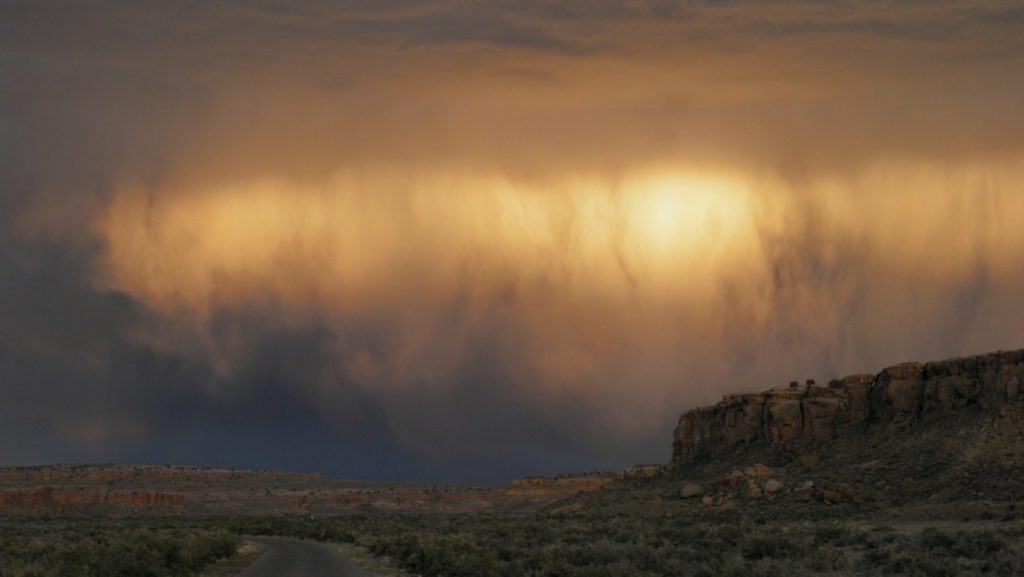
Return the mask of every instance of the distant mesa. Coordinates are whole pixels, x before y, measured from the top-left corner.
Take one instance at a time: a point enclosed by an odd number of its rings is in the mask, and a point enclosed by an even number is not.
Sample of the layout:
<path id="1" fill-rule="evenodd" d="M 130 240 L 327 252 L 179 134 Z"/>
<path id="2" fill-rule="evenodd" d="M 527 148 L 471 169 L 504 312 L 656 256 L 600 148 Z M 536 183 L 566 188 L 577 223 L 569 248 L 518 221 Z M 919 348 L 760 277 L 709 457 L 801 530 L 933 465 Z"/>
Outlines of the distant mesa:
<path id="1" fill-rule="evenodd" d="M 615 475 L 611 473 L 592 473 L 594 474 L 570 475 L 563 475 L 555 477 L 529 477 L 513 481 L 507 490 L 506 495 L 510 497 L 525 497 L 546 499 L 568 497 L 583 493 L 599 490 L 615 479 Z"/>
<path id="2" fill-rule="evenodd" d="M 0 469 L 0 514 L 59 515 L 100 513 L 191 514 L 248 513 L 266 514 L 333 513 L 363 510 L 413 510 L 420 509 L 454 511 L 473 510 L 489 507 L 503 496 L 494 488 L 463 485 L 441 485 L 325 479 L 318 474 L 257 470 L 241 470 L 145 465 L 54 465 Z"/>
<path id="3" fill-rule="evenodd" d="M 551 502 L 599 490 L 615 481 L 650 478 L 662 469 L 663 465 L 640 465 L 618 473 L 565 474 L 550 478 L 530 477 L 512 482 L 507 488 L 451 484 L 396 483 L 326 479 L 318 474 L 143 465 L 54 465 L 0 469 L 0 514 L 45 515 L 105 514 L 333 514 L 349 512 L 400 511 L 468 512 L 486 509 L 527 508 L 541 507 Z"/>
<path id="4" fill-rule="evenodd" d="M 52 465 L 29 467 L 0 468 L 0 485 L 23 484 L 44 484 L 147 483 L 199 484 L 213 482 L 252 481 L 251 480 L 305 482 L 322 480 L 320 473 L 297 473 L 266 470 L 247 470 L 159 465 L 87 464 L 83 465 Z"/>
<path id="5" fill-rule="evenodd" d="M 98 509 L 111 510 L 122 510 L 126 512 L 147 512 L 182 513 L 186 497 L 180 493 L 171 493 L 147 491 L 110 491 L 102 489 L 77 487 L 73 488 L 57 488 L 47 485 L 46 487 L 6 490 L 0 491 L 0 511 L 28 514 L 39 513 L 66 514 Z"/>
<path id="6" fill-rule="evenodd" d="M 614 472 L 597 472 L 581 474 L 564 474 L 552 477 L 533 476 L 513 481 L 505 493 L 508 497 L 529 497 L 547 500 L 564 498 L 600 490 L 615 482 L 640 481 L 654 478 L 665 470 L 665 464 L 639 464 L 622 471 Z"/>
<path id="7" fill-rule="evenodd" d="M 905 426 L 948 419 L 969 411 L 999 411 L 1020 399 L 1024 376 L 1024 349 L 928 363 L 905 363 L 887 368 L 876 374 L 857 374 L 822 385 L 810 381 L 802 385 L 794 382 L 787 386 L 758 393 L 729 395 L 714 406 L 698 408 L 682 414 L 674 433 L 672 464 L 678 466 L 695 459 L 713 457 L 736 447 L 759 443 L 777 446 L 792 444 L 815 445 L 829 442 L 850 427 Z"/>

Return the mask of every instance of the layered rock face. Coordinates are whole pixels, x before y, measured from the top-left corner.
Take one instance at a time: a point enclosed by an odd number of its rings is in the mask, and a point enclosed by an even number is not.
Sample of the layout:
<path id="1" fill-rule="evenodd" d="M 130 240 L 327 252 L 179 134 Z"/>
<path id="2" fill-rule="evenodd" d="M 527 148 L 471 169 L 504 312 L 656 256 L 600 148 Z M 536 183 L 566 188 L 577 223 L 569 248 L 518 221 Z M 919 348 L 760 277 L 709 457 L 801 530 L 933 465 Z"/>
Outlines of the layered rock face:
<path id="1" fill-rule="evenodd" d="M 99 507 L 106 509 L 119 508 L 134 511 L 180 513 L 185 503 L 185 496 L 181 494 L 152 492 L 148 491 L 109 491 L 83 488 L 63 489 L 51 487 L 41 487 L 33 489 L 7 490 L 0 491 L 0 510 L 5 513 L 28 514 L 46 513 L 55 514 L 80 513 Z"/>
<path id="2" fill-rule="evenodd" d="M 793 442 L 825 442 L 852 426 L 902 425 L 946 418 L 966 410 L 996 410 L 1003 405 L 1016 402 L 1021 398 L 1024 379 L 1024 350 L 925 363 L 906 363 L 884 369 L 876 375 L 860 374 L 833 381 L 827 386 L 811 384 L 770 390 L 760 393 L 727 396 L 716 405 L 692 410 L 682 415 L 675 430 L 673 448 L 673 464 L 743 444 L 759 442 L 777 445 Z"/>

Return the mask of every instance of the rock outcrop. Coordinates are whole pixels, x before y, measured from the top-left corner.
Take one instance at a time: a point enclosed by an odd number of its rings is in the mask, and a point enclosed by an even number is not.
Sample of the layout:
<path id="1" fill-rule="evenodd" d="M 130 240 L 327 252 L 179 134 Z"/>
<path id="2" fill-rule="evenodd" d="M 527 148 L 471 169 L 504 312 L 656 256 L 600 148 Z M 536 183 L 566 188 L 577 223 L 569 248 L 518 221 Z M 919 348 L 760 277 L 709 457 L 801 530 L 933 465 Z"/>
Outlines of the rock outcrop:
<path id="1" fill-rule="evenodd" d="M 795 385 L 752 394 L 730 395 L 714 406 L 695 409 L 682 414 L 675 430 L 673 448 L 673 463 L 677 464 L 743 444 L 760 443 L 779 445 L 796 442 L 807 443 L 823 443 L 841 434 L 844 428 L 858 426 L 901 426 L 945 418 L 969 410 L 997 410 L 1021 399 L 1024 380 L 1024 349 L 929 363 L 905 363 L 884 369 L 876 375 L 860 374 L 834 380 L 826 386 L 813 384 Z"/>
<path id="2" fill-rule="evenodd" d="M 618 480 L 640 480 L 649 479 L 655 477 L 663 471 L 665 467 L 663 464 L 637 464 L 615 475 Z"/>
<path id="3" fill-rule="evenodd" d="M 680 498 L 686 499 L 704 495 L 705 489 L 702 485 L 691 482 L 685 482 L 680 490 Z"/>
<path id="4" fill-rule="evenodd" d="M 765 494 L 772 495 L 780 492 L 784 489 L 784 485 L 780 482 L 774 479 L 769 479 L 764 485 L 763 489 Z"/>

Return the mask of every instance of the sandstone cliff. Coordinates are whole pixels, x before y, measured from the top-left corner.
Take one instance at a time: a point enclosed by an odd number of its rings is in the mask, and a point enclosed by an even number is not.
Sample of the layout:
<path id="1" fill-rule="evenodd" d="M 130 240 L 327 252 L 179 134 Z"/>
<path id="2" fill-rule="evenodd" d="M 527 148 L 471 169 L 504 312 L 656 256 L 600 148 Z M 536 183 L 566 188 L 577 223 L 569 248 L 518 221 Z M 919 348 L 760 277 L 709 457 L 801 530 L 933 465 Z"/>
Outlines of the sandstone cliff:
<path id="1" fill-rule="evenodd" d="M 690 410 L 681 416 L 674 433 L 673 464 L 680 464 L 702 456 L 709 456 L 739 445 L 759 443 L 770 445 L 825 443 L 852 427 L 903 426 L 932 420 L 952 418 L 969 411 L 996 411 L 1019 400 L 1024 379 L 1024 349 L 929 363 L 906 363 L 887 368 L 876 375 L 860 374 L 834 380 L 826 386 L 811 383 L 775 389 L 759 393 L 726 396 L 718 405 Z"/>

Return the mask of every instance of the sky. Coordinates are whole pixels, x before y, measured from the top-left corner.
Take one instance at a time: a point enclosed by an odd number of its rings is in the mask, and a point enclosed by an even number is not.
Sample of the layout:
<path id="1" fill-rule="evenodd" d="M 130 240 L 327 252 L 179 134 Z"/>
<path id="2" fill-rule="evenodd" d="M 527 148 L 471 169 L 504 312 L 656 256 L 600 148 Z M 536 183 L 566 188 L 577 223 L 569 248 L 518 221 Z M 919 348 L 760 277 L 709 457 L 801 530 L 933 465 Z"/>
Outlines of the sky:
<path id="1" fill-rule="evenodd" d="M 1024 348 L 1024 5 L 1009 1 L 484 1 L 0 1 L 0 465 L 82 462 L 164 463 L 312 471 L 349 478 L 500 483 L 526 475 L 613 469 L 670 459 L 672 429 L 680 413 L 736 392 L 761 390 L 808 378 L 826 380 L 897 363 Z"/>

